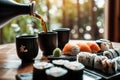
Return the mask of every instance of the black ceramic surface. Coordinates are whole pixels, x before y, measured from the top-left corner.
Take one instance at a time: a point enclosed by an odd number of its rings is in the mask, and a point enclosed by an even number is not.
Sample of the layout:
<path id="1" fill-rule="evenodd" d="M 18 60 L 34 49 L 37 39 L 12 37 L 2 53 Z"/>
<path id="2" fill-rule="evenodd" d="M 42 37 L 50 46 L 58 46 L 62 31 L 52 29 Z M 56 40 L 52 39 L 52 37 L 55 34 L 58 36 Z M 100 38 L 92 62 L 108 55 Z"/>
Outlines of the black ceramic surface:
<path id="1" fill-rule="evenodd" d="M 70 29 L 68 28 L 60 28 L 58 29 L 52 30 L 58 32 L 58 47 L 62 50 L 65 44 L 69 41 L 69 37 Z"/>
<path id="2" fill-rule="evenodd" d="M 92 74 L 88 72 L 84 71 L 83 76 L 83 78 L 79 80 L 101 80 L 102 78 L 94 74 Z M 16 80 L 33 80 L 33 76 L 32 78 L 33 72 L 29 72 L 27 73 L 18 74 L 14 77 L 16 77 Z"/>
<path id="3" fill-rule="evenodd" d="M 40 48 L 43 52 L 44 57 L 45 56 L 52 55 L 54 49 L 58 47 L 58 43 L 57 32 L 51 32 L 43 33 L 45 32 L 41 32 L 39 33 L 38 34 L 38 39 Z"/>
<path id="4" fill-rule="evenodd" d="M 89 72 L 97 75 L 101 77 L 106 80 L 117 80 L 120 78 L 120 72 L 118 71 L 114 74 L 106 74 L 102 72 L 95 70 L 93 70 L 85 68 L 85 70 Z M 116 78 L 117 78 L 118 79 L 116 79 Z"/>
<path id="5" fill-rule="evenodd" d="M 53 55 L 49 55 L 48 57 L 47 55 L 48 60 L 52 61 L 53 60 L 59 60 L 60 59 L 72 61 L 76 61 L 76 56 L 72 56 L 62 55 L 59 57 L 54 57 Z"/>
<path id="6" fill-rule="evenodd" d="M 33 35 L 27 35 L 23 36 L 17 36 L 16 39 L 16 44 L 17 54 L 20 59 L 24 62 L 29 62 L 33 61 L 36 56 L 37 56 L 38 52 L 38 46 L 37 41 L 37 37 Z"/>

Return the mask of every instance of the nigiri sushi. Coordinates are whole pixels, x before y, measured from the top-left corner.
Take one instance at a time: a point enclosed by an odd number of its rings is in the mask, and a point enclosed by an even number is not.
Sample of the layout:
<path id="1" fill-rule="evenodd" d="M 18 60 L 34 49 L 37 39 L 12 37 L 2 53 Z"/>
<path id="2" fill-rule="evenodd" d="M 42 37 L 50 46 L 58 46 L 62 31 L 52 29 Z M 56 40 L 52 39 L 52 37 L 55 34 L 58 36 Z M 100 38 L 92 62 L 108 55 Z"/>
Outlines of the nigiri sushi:
<path id="1" fill-rule="evenodd" d="M 92 52 L 95 53 L 99 52 L 101 50 L 98 44 L 92 41 L 90 42 L 90 41 L 86 43 L 89 45 L 89 46 Z"/>
<path id="2" fill-rule="evenodd" d="M 78 45 L 70 43 L 67 43 L 64 47 L 62 51 L 64 53 L 62 54 L 69 55 L 77 55 L 80 51 L 80 49 Z"/>
<path id="3" fill-rule="evenodd" d="M 80 51 L 83 52 L 91 52 L 91 50 L 89 46 L 88 46 L 86 42 L 80 42 L 76 44 L 80 47 Z"/>

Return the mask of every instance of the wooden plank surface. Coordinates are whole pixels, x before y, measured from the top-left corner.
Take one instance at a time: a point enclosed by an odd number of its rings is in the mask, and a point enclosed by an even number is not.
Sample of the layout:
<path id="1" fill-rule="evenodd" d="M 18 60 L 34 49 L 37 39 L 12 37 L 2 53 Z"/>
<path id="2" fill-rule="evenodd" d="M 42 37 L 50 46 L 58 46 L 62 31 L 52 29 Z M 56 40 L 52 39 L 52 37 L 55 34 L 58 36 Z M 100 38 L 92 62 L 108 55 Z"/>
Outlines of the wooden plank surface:
<path id="1" fill-rule="evenodd" d="M 30 64 L 26 64 L 22 65 L 21 62 L 21 61 L 18 57 L 16 52 L 16 48 L 15 43 L 12 43 L 8 44 L 0 45 L 0 80 L 15 80 L 15 75 L 21 73 L 29 72 L 33 70 L 32 63 Z M 40 52 L 39 50 L 39 54 L 36 58 L 36 59 L 40 59 L 41 55 L 40 56 Z"/>

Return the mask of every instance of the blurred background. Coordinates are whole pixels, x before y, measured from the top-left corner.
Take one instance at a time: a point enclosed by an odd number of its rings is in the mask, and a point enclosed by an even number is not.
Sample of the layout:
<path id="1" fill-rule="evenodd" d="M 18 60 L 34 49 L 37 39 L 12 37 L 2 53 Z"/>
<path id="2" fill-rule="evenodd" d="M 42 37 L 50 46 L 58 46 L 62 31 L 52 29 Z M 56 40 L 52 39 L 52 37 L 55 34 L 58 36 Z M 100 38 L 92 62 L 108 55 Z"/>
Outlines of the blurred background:
<path id="1" fill-rule="evenodd" d="M 70 31 L 70 39 L 79 39 L 79 40 L 96 40 L 96 39 L 105 38 L 105 27 L 106 27 L 105 22 L 108 24 L 109 21 L 106 22 L 106 15 L 105 16 L 106 8 L 105 8 L 108 3 L 107 3 L 108 0 L 35 0 L 36 1 L 36 9 L 38 14 L 39 13 L 43 19 L 46 21 L 47 27 L 49 29 L 50 32 L 53 29 L 62 27 L 69 27 L 71 31 Z M 16 35 L 34 34 L 37 35 L 37 33 L 43 30 L 41 28 L 40 22 L 37 19 L 32 16 L 29 16 L 29 15 L 20 16 L 12 20 L 9 24 L 5 25 L 5 27 L 2 28 L 2 29 L 0 29 L 0 44 L 3 44 L 3 43 L 11 43 L 11 42 L 15 42 L 15 37 L 16 37 Z M 29 0 L 13 0 L 20 3 L 24 3 L 24 4 L 27 4 L 30 3 Z M 111 39 L 112 40 L 112 37 L 109 38 L 109 36 L 108 33 L 107 33 L 108 39 Z M 111 33 L 111 31 L 112 29 L 108 30 L 107 32 Z M 108 9 L 107 10 L 109 10 L 109 6 L 111 6 L 111 5 L 108 5 Z M 110 12 L 113 12 L 113 9 Z M 113 1 L 117 1 L 117 0 L 113 0 Z M 113 2 L 109 2 L 109 3 L 113 3 Z M 115 15 L 115 14 L 111 14 L 111 15 Z M 112 18 L 108 18 L 112 20 Z M 118 0 L 120 4 L 120 1 Z M 115 2 L 115 4 L 118 2 Z M 107 15 L 109 17 L 110 15 Z M 112 0 L 109 0 L 112 1 Z M 115 6 L 115 5 L 112 5 Z"/>

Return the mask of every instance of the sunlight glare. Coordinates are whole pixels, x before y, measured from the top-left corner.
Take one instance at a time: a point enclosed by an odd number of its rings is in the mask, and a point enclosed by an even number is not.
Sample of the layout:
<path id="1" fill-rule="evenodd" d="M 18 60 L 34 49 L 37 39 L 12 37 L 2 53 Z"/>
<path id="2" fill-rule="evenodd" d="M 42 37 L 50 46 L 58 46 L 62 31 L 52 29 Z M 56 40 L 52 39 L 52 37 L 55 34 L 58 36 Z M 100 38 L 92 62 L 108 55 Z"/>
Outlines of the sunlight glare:
<path id="1" fill-rule="evenodd" d="M 81 4 L 84 4 L 85 3 L 84 0 L 79 0 L 80 5 Z"/>
<path id="2" fill-rule="evenodd" d="M 50 3 L 53 3 L 55 1 L 53 0 L 49 0 Z"/>
<path id="3" fill-rule="evenodd" d="M 103 8 L 105 3 L 105 1 L 103 0 L 95 0 L 96 5 L 100 8 Z"/>
<path id="4" fill-rule="evenodd" d="M 95 7 L 94 6 L 93 11 L 97 11 L 97 8 Z"/>
<path id="5" fill-rule="evenodd" d="M 57 1 L 56 6 L 61 7 L 63 4 L 62 0 L 58 0 L 58 3 Z"/>
<path id="6" fill-rule="evenodd" d="M 80 28 L 79 31 L 80 33 L 84 33 L 84 32 L 83 28 Z"/>
<path id="7" fill-rule="evenodd" d="M 102 28 L 100 28 L 99 31 L 99 33 L 104 33 L 104 29 Z"/>
<path id="8" fill-rule="evenodd" d="M 97 25 L 99 28 L 102 24 L 102 22 L 98 21 L 97 24 Z"/>
<path id="9" fill-rule="evenodd" d="M 47 10 L 47 6 L 43 5 L 39 6 L 41 7 L 43 8 L 41 8 L 43 12 L 46 12 Z"/>
<path id="10" fill-rule="evenodd" d="M 89 33 L 85 33 L 87 34 L 84 34 L 84 38 L 87 39 L 91 39 L 92 38 L 90 34 Z"/>
<path id="11" fill-rule="evenodd" d="M 54 15 L 57 11 L 57 7 L 54 5 L 52 5 L 52 7 L 49 11 L 50 14 Z"/>
<path id="12" fill-rule="evenodd" d="M 84 4 L 86 2 L 83 0 L 79 0 L 80 5 L 81 4 Z M 76 4 L 77 2 L 77 0 L 72 0 L 72 3 Z"/>
<path id="13" fill-rule="evenodd" d="M 77 2 L 77 0 L 72 0 L 72 3 L 76 4 Z"/>
<path id="14" fill-rule="evenodd" d="M 91 26 L 86 26 L 86 30 L 89 31 L 91 30 Z"/>

